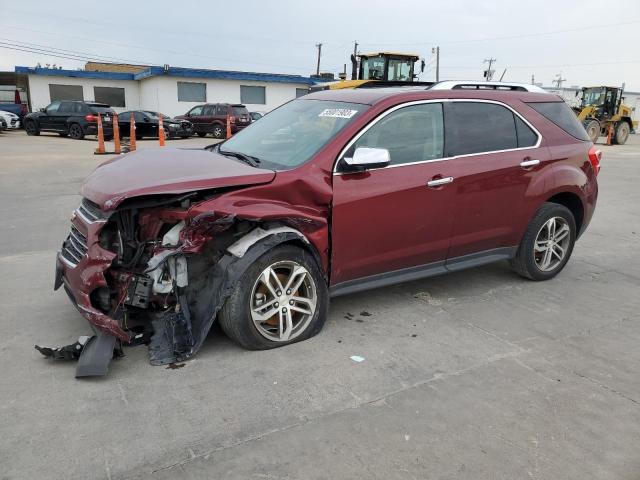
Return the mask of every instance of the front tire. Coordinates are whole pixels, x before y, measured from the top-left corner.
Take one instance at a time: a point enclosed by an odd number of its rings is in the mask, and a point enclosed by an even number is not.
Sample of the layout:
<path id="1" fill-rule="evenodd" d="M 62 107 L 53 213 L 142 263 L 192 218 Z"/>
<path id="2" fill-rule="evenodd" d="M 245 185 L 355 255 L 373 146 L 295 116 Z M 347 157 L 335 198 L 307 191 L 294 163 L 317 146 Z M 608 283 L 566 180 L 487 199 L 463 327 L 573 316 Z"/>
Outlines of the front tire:
<path id="1" fill-rule="evenodd" d="M 37 125 L 35 121 L 31 120 L 27 120 L 24 125 L 27 135 L 32 136 L 36 136 L 40 135 L 40 130 Z"/>
<path id="2" fill-rule="evenodd" d="M 628 122 L 622 121 L 616 126 L 613 141 L 613 143 L 621 145 L 625 144 L 629 136 L 630 132 L 630 128 Z"/>
<path id="3" fill-rule="evenodd" d="M 197 136 L 201 138 L 202 138 L 206 136 L 206 132 L 197 132 Z"/>
<path id="4" fill-rule="evenodd" d="M 562 205 L 551 203 L 544 203 L 531 221 L 519 246 L 516 255 L 511 262 L 512 268 L 521 276 L 536 281 L 547 280 L 554 277 L 563 269 L 570 257 L 575 243 L 576 235 L 576 225 L 574 217 L 570 210 Z"/>
<path id="5" fill-rule="evenodd" d="M 594 145 L 599 138 L 601 129 L 600 124 L 597 119 L 589 119 L 584 121 L 583 125 L 591 141 Z"/>
<path id="6" fill-rule="evenodd" d="M 317 334 L 322 328 L 326 319 L 329 301 L 327 285 L 314 257 L 304 249 L 291 245 L 281 245 L 270 250 L 257 259 L 245 272 L 237 284 L 235 291 L 226 301 L 219 315 L 219 321 L 223 330 L 232 341 L 246 349 L 253 350 L 271 349 L 307 339 Z"/>

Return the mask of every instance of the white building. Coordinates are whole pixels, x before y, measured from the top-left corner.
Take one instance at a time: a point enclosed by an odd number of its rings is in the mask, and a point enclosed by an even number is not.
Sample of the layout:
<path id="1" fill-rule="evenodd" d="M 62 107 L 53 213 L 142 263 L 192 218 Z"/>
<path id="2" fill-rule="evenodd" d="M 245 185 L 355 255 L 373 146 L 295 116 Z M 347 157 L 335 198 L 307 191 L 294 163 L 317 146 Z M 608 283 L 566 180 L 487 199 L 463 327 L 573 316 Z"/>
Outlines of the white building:
<path id="1" fill-rule="evenodd" d="M 305 94 L 314 81 L 307 77 L 291 75 L 151 66 L 137 73 L 78 70 L 64 70 L 15 66 L 15 74 L 26 76 L 31 110 L 35 111 L 58 99 L 94 101 L 108 103 L 118 112 L 137 109 L 156 111 L 171 116 L 184 114 L 194 106 L 205 103 L 244 103 L 250 111 L 267 112 L 294 98 Z"/>

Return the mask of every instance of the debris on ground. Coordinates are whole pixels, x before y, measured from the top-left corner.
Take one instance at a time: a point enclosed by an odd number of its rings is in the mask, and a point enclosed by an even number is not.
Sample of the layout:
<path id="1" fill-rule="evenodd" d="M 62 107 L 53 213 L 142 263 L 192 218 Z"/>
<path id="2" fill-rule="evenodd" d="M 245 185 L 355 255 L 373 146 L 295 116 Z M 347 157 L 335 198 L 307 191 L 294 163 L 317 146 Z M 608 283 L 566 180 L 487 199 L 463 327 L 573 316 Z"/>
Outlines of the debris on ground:
<path id="1" fill-rule="evenodd" d="M 355 362 L 360 363 L 364 361 L 365 359 L 364 357 L 356 355 L 354 355 L 349 358 Z"/>
<path id="2" fill-rule="evenodd" d="M 440 306 L 442 305 L 442 301 L 434 298 L 433 297 L 430 293 L 426 291 L 422 291 L 417 293 L 412 296 L 415 298 L 421 300 L 428 304 L 432 306 Z"/>

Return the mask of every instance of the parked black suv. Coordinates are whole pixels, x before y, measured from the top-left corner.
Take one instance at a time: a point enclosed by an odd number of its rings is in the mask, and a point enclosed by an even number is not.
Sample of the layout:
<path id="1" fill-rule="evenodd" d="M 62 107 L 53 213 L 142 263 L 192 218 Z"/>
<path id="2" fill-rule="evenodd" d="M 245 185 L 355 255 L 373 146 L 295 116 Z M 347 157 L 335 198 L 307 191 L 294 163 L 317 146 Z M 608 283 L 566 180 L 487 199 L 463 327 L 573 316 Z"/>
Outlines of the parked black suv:
<path id="1" fill-rule="evenodd" d="M 24 120 L 24 127 L 28 135 L 39 135 L 41 131 L 48 131 L 57 133 L 63 136 L 68 136 L 76 140 L 81 140 L 86 135 L 96 135 L 98 114 L 102 117 L 105 140 L 113 139 L 112 119 L 114 112 L 109 105 L 100 103 L 79 101 L 56 100 L 38 112 L 34 112 L 27 115 Z"/>
<path id="2" fill-rule="evenodd" d="M 150 111 L 137 110 L 135 111 L 128 111 L 118 114 L 118 120 L 121 137 L 129 137 L 130 133 L 131 114 L 133 113 L 135 122 L 136 134 L 136 139 L 140 140 L 145 137 L 158 137 L 158 128 L 159 122 L 158 115 L 162 115 L 163 121 L 163 127 L 165 131 L 165 138 L 169 139 L 178 137 L 183 138 L 189 138 L 193 133 L 193 126 L 190 121 L 174 119 L 166 115 Z"/>

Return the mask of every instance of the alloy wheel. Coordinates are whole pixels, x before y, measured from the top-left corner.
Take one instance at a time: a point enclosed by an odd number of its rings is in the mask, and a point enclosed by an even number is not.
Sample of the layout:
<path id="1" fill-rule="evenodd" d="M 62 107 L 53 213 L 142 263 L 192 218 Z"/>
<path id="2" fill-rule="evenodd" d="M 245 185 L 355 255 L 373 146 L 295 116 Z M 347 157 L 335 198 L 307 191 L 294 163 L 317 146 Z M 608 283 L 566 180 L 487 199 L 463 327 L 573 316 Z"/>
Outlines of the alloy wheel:
<path id="1" fill-rule="evenodd" d="M 569 224 L 563 217 L 552 217 L 542 225 L 536 237 L 534 249 L 534 259 L 537 266 L 541 271 L 546 272 L 551 271 L 558 267 L 564 259 L 570 246 L 571 238 L 571 233 Z"/>
<path id="2" fill-rule="evenodd" d="M 309 325 L 316 311 L 317 299 L 317 293 L 314 281 L 309 271 L 303 266 L 293 261 L 279 261 L 264 269 L 255 282 L 250 297 L 250 309 L 251 317 L 256 328 L 260 334 L 271 341 L 280 342 L 290 341 L 303 333 Z"/>

